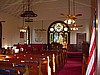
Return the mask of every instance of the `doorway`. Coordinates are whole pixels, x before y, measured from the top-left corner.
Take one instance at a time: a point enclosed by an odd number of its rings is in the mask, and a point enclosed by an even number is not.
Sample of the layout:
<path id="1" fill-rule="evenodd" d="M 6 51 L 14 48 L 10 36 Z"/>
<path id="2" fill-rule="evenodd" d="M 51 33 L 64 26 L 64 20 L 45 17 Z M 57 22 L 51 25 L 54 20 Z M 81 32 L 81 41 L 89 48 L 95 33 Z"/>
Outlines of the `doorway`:
<path id="1" fill-rule="evenodd" d="M 76 39 L 77 47 L 78 51 L 82 51 L 82 45 L 83 41 L 86 41 L 86 33 L 77 33 L 76 35 Z"/>
<path id="2" fill-rule="evenodd" d="M 2 25 L 0 21 L 0 48 L 2 48 Z"/>

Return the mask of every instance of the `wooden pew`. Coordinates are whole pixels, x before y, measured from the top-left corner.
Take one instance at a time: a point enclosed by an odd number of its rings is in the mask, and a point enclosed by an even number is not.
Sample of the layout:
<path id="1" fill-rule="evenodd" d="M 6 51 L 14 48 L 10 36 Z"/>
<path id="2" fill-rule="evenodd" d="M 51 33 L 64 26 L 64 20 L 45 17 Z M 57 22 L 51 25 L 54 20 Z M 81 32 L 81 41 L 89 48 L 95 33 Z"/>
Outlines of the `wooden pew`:
<path id="1" fill-rule="evenodd" d="M 35 75 L 44 75 L 44 73 L 46 73 L 45 75 L 47 75 L 48 71 L 42 68 L 47 68 L 47 63 L 44 64 L 44 62 L 47 62 L 46 58 L 45 60 L 40 59 L 43 57 L 39 58 L 37 64 L 35 64 L 33 62 L 20 62 L 20 61 L 17 61 L 18 59 L 15 59 L 15 58 L 11 58 L 11 59 L 9 63 L 8 62 L 6 62 L 5 63 L 3 62 L 3 63 L 0 63 L 0 65 L 3 65 L 6 64 L 6 67 L 8 67 L 8 66 L 11 68 L 12 68 L 11 64 L 12 65 L 12 63 L 15 65 L 15 64 L 17 65 L 17 64 L 24 64 L 24 65 L 27 65 L 28 68 L 28 71 L 29 71 L 29 75 L 31 75 L 33 72 L 36 72 L 34 73 Z M 0 67 L 3 67 L 3 66 L 0 66 Z M 16 68 L 16 67 L 13 67 Z M 15 61 L 16 60 L 16 62 Z M 38 56 L 39 57 L 39 56 Z M 20 58 L 19 59 L 20 59 Z M 22 59 L 22 58 L 21 58 Z M 8 59 L 7 59 L 8 60 Z M 13 59 L 14 59 L 14 60 Z M 32 61 L 32 60 L 31 60 Z M 34 60 L 33 60 L 34 61 Z M 36 63 L 36 62 L 35 62 Z M 4 67 L 5 68 L 5 67 Z"/>
<path id="2" fill-rule="evenodd" d="M 55 75 L 55 74 L 57 71 L 58 66 L 61 65 L 63 68 L 64 63 L 65 65 L 66 53 L 62 51 L 56 51 L 53 50 L 49 51 L 41 51 L 39 52 L 35 51 L 32 53 L 33 52 L 27 53 L 23 53 L 8 55 L 10 57 L 5 59 L 8 60 L 13 63 L 15 63 L 16 60 L 16 64 L 19 64 L 23 62 L 23 64 L 27 65 L 28 67 L 29 74 L 31 71 L 33 73 L 34 72 L 38 73 L 37 72 L 39 73 L 39 75 L 43 75 L 41 74 L 45 75 L 42 73 L 48 74 L 48 69 L 47 71 L 48 67 L 47 64 L 49 63 L 45 63 L 45 64 L 42 62 L 48 62 L 47 57 L 48 55 L 49 57 L 50 61 L 49 59 L 50 62 L 49 62 L 51 70 L 51 75 Z M 33 62 L 32 61 L 36 62 L 36 60 L 39 64 L 38 65 L 33 65 L 36 66 L 39 68 L 36 68 L 37 70 L 32 69 L 33 64 L 29 64 Z M 45 68 L 44 70 L 42 69 Z M 54 55 L 54 59 L 53 57 Z M 37 75 L 38 75 L 38 74 L 35 74 Z M 43 59 L 45 60 L 42 60 Z M 35 71 L 32 71 L 33 70 Z"/>

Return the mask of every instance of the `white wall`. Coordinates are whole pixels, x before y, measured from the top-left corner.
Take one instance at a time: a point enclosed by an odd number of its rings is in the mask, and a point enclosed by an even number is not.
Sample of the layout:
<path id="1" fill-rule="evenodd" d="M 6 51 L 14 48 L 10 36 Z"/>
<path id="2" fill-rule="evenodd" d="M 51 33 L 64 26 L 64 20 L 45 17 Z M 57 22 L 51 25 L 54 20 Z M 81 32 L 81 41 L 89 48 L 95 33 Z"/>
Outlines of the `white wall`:
<path id="1" fill-rule="evenodd" d="M 9 46 L 13 46 L 14 43 L 18 43 L 19 39 L 19 29 L 18 28 L 19 22 L 18 18 L 16 18 L 5 13 L 0 13 L 0 21 L 4 21 L 6 22 L 2 22 L 2 44 L 3 48 L 5 45 Z"/>
<path id="2" fill-rule="evenodd" d="M 32 27 L 32 38 L 31 42 L 34 43 L 47 43 L 47 33 L 49 25 L 53 22 L 55 21 L 49 20 L 43 20 L 43 24 L 42 23 L 42 20 L 38 20 L 40 21 L 34 21 Z M 36 35 L 35 30 L 36 29 L 42 29 L 42 26 L 43 25 L 43 29 L 47 30 L 45 32 L 44 30 L 41 37 L 43 38 L 42 41 L 38 42 L 35 41 L 36 36 L 34 35 Z"/>
<path id="3" fill-rule="evenodd" d="M 2 23 L 3 30 L 2 31 L 2 39 L 3 37 L 2 42 L 3 48 L 5 45 L 12 46 L 14 45 L 12 44 L 23 43 L 25 42 L 21 42 L 19 29 L 18 27 L 23 25 L 22 22 L 22 20 L 13 16 L 8 15 L 10 14 L 0 13 L 0 20 L 4 20 L 6 22 Z M 53 20 L 43 20 L 43 28 L 47 30 L 43 32 L 42 39 L 43 37 L 42 41 L 38 42 L 35 41 L 36 35 L 35 37 L 36 33 L 35 35 L 35 30 L 33 29 L 41 29 L 42 27 L 42 20 L 34 21 L 34 18 L 32 23 L 25 23 L 26 26 L 30 26 L 31 35 L 30 33 L 31 39 L 31 43 L 34 44 L 47 43 L 47 32 L 49 25 L 53 22 L 55 21 Z M 79 22 L 77 23 L 84 26 L 78 30 L 80 31 L 72 32 L 70 33 L 71 37 L 70 35 L 70 43 L 72 44 L 76 44 L 76 33 L 82 32 L 80 33 L 86 33 L 87 35 L 86 36 L 86 40 L 89 41 L 89 28 L 88 28 L 90 24 L 90 20 L 80 20 L 76 22 Z"/>
<path id="4" fill-rule="evenodd" d="M 43 20 L 43 28 L 47 30 L 45 31 L 44 32 L 42 38 L 43 36 L 43 40 L 40 42 L 36 42 L 35 39 L 36 35 L 35 37 L 35 30 L 33 29 L 37 29 L 42 28 L 42 24 L 40 19 L 39 21 L 34 21 L 32 27 L 32 41 L 30 42 L 35 43 L 47 43 L 47 32 L 49 25 L 53 22 L 55 21 L 49 20 Z M 80 26 L 79 31 L 71 31 L 70 34 L 70 43 L 72 44 L 76 44 L 76 33 L 86 33 L 86 41 L 89 42 L 89 36 L 90 38 L 89 34 L 90 36 L 89 31 L 90 20 L 82 20 L 83 22 L 82 23 L 83 27 L 81 27 Z M 81 23 L 80 21 L 79 25 Z"/>
<path id="5" fill-rule="evenodd" d="M 70 43 L 72 44 L 76 44 L 76 34 L 79 33 L 86 33 L 86 41 L 89 42 L 90 37 L 89 30 L 90 20 L 80 20 L 79 22 L 78 20 L 78 25 L 83 25 L 81 28 L 80 26 L 78 31 L 71 31 L 70 36 Z M 81 24 L 81 22 L 82 22 L 82 23 Z"/>

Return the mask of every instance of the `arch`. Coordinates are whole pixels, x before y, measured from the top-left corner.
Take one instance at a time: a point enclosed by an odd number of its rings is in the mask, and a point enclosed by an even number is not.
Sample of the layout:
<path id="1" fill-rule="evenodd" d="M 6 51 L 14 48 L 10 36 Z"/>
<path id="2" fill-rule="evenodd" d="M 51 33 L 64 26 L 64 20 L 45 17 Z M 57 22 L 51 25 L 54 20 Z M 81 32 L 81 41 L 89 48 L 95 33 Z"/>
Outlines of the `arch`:
<path id="1" fill-rule="evenodd" d="M 63 46 L 65 44 L 63 43 L 69 44 L 70 42 L 70 37 L 69 26 L 65 23 L 62 21 L 54 21 L 56 22 L 51 23 L 49 27 L 48 28 L 48 42 L 49 46 L 53 43 L 59 44 Z"/>

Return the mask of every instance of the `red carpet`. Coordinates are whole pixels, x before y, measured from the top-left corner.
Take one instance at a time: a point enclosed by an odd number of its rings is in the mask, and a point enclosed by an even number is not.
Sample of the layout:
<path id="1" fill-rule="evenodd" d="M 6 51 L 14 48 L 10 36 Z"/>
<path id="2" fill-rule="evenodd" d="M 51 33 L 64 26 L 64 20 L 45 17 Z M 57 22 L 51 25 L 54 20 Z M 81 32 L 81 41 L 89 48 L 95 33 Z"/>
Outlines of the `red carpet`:
<path id="1" fill-rule="evenodd" d="M 67 62 L 64 66 L 59 72 L 57 75 L 82 75 L 82 58 L 69 58 L 68 57 Z"/>

